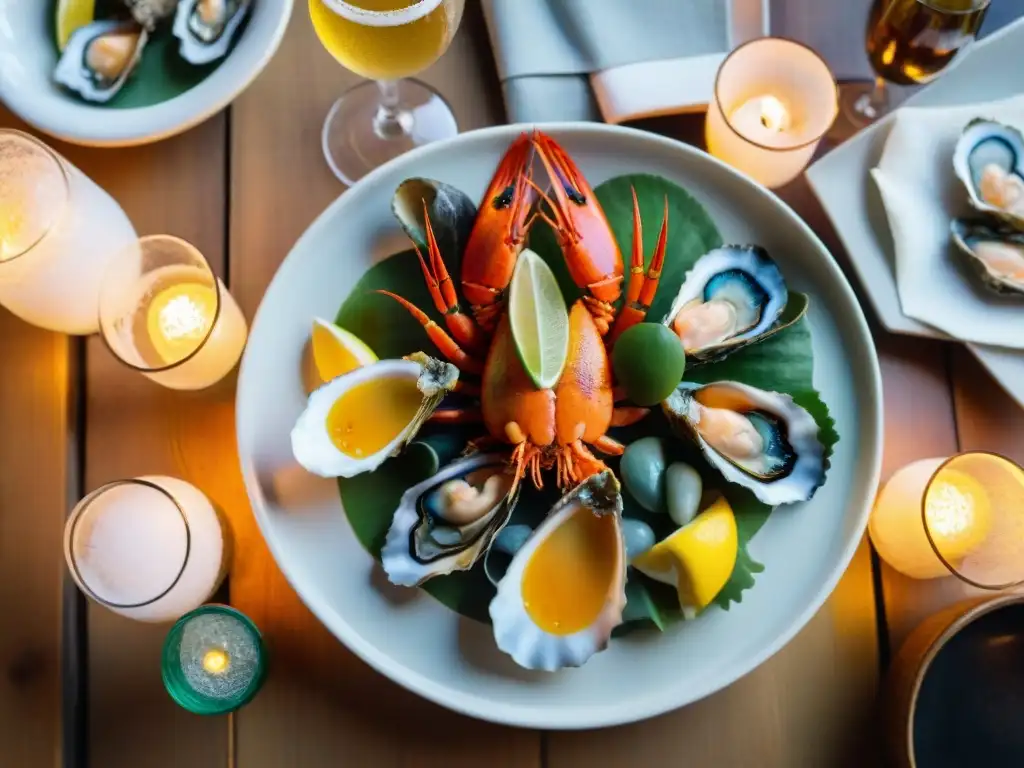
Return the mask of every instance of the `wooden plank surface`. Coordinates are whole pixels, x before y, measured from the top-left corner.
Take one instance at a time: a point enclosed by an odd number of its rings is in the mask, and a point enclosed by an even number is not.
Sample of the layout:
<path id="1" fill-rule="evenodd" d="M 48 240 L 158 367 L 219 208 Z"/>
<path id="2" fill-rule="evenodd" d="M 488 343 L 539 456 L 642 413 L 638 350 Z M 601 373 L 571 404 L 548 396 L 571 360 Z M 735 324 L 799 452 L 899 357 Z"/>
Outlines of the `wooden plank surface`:
<path id="1" fill-rule="evenodd" d="M 90 766 L 106 768 L 169 767 L 221 768 L 226 762 L 228 739 L 227 719 L 194 717 L 175 705 L 163 688 L 160 676 L 160 650 L 169 625 L 146 625 L 126 619 L 92 603 L 88 611 L 89 743 Z M 192 482 L 218 502 L 215 485 L 227 459 L 198 463 L 189 454 L 190 444 L 210 445 L 227 436 L 224 456 L 231 456 L 230 433 L 211 429 L 219 413 L 232 410 L 233 380 L 198 393 L 168 391 L 119 363 L 97 335 L 88 342 L 86 380 L 86 491 L 116 479 L 151 473 L 171 474 Z M 173 233 L 195 244 L 209 258 L 216 272 L 224 271 L 226 119 L 221 115 L 182 135 L 157 144 L 128 149 L 100 150 L 54 145 L 116 198 L 141 234 Z"/>
<path id="2" fill-rule="evenodd" d="M 0 545 L 0 744 L 0 764 L 15 766 L 57 766 L 61 745 L 60 653 L 61 593 L 64 575 L 62 549 L 63 524 L 68 505 L 66 499 L 69 422 L 69 356 L 71 348 L 68 337 L 35 328 L 0 308 Z M 25 126 L 0 106 L 0 127 L 25 130 Z"/>
<path id="3" fill-rule="evenodd" d="M 356 659 L 312 615 L 279 573 L 248 510 L 233 519 L 239 539 L 231 586 L 231 602 L 254 619 L 266 633 L 276 661 L 260 697 L 237 715 L 237 760 L 245 768 L 402 765 L 529 768 L 540 764 L 540 739 L 535 732 L 498 727 L 459 716 L 406 692 Z M 261 77 L 235 104 L 232 111 L 231 270 L 233 290 L 247 316 L 251 318 L 275 269 L 307 226 L 343 189 L 326 165 L 320 150 L 320 129 L 331 103 L 357 80 L 326 54 L 313 34 L 304 3 L 298 3 L 282 47 Z M 451 102 L 463 130 L 499 121 L 502 114 L 482 20 L 475 4 L 470 4 L 452 48 L 422 79 L 438 87 Z M 237 510 L 246 498 L 239 477 Z"/>

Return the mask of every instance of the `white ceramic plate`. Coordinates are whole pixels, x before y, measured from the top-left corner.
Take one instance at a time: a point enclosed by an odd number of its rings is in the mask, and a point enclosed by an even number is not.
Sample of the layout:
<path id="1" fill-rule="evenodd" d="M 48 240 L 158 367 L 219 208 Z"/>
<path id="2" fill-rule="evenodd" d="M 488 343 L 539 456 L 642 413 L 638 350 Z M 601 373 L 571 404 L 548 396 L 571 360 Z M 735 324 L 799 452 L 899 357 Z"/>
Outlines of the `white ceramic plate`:
<path id="1" fill-rule="evenodd" d="M 881 199 L 868 171 L 878 163 L 892 123 L 893 113 L 828 153 L 807 170 L 808 181 L 829 216 L 882 323 L 890 332 L 951 340 L 950 335 L 903 315 L 895 281 L 893 244 Z M 947 72 L 904 102 L 908 106 L 950 106 L 985 102 L 1005 98 L 1021 92 L 1021 73 L 1024 69 L 1024 18 L 1007 26 L 980 42 Z M 1010 395 L 1024 407 L 1024 352 L 968 343 L 969 348 Z"/>
<path id="2" fill-rule="evenodd" d="M 147 107 L 121 109 L 89 104 L 71 96 L 53 82 L 52 75 L 58 57 L 53 41 L 53 17 L 55 0 L 0 0 L 0 101 L 30 125 L 54 137 L 78 144 L 94 146 L 126 146 L 153 142 L 185 131 L 221 110 L 246 88 L 263 69 L 277 50 L 290 18 L 293 0 L 257 0 L 250 11 L 251 15 L 232 51 L 213 72 L 194 87 L 175 97 Z"/>
<path id="3" fill-rule="evenodd" d="M 707 207 L 727 241 L 761 243 L 775 256 L 793 289 L 810 293 L 816 384 L 831 410 L 841 434 L 827 482 L 811 502 L 777 510 L 752 542 L 751 554 L 766 565 L 754 588 L 727 612 L 714 608 L 697 620 L 664 633 L 639 632 L 617 641 L 582 667 L 553 674 L 525 672 L 497 650 L 489 627 L 459 617 L 422 592 L 392 587 L 350 531 L 333 481 L 308 475 L 290 456 L 289 432 L 306 402 L 300 367 L 314 316 L 332 318 L 361 273 L 374 261 L 407 247 L 388 205 L 395 187 L 413 174 L 445 180 L 479 199 L 507 144 L 525 127 L 507 126 L 471 132 L 412 152 L 373 172 L 335 201 L 298 241 L 270 284 L 255 318 L 241 368 L 237 397 L 238 444 L 245 482 L 258 523 L 284 575 L 319 619 L 356 654 L 382 673 L 428 699 L 472 716 L 502 723 L 549 729 L 600 727 L 642 719 L 695 701 L 735 681 L 779 650 L 817 612 L 847 566 L 862 536 L 880 468 L 881 420 L 880 373 L 866 322 L 845 277 L 812 231 L 776 197 L 702 152 L 677 142 L 638 131 L 597 124 L 547 124 L 543 126 L 567 149 L 593 184 L 628 171 L 658 173 L 686 187 Z"/>

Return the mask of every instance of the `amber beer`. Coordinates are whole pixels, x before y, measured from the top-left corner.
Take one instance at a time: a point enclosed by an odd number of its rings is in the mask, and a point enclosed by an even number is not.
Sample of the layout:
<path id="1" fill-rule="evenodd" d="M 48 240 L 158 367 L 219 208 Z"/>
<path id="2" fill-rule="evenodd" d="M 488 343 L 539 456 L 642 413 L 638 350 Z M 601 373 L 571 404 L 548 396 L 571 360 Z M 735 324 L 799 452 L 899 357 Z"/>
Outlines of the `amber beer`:
<path id="1" fill-rule="evenodd" d="M 325 48 L 346 68 L 367 78 L 378 80 L 392 80 L 414 75 L 429 66 L 443 54 L 450 40 L 453 21 L 451 0 L 424 0 L 418 3 L 411 0 L 309 0 L 310 14 L 315 31 Z M 359 11 L 371 11 L 377 14 L 364 14 Z"/>
<path id="2" fill-rule="evenodd" d="M 866 47 L 872 67 L 879 76 L 892 83 L 907 85 L 925 83 L 937 75 L 976 34 L 988 8 L 989 0 L 876 0 L 869 17 Z"/>

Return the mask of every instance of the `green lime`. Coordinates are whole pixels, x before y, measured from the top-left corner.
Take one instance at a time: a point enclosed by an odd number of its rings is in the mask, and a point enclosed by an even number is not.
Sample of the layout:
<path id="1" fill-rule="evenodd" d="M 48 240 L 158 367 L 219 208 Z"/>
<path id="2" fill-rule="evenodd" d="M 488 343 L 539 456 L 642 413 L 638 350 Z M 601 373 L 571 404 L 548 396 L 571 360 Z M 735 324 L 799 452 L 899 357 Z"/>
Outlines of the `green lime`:
<path id="1" fill-rule="evenodd" d="M 617 382 L 623 386 L 629 399 L 640 406 L 653 406 L 668 397 L 681 380 L 685 369 L 685 354 L 679 338 L 667 327 L 659 323 L 646 322 L 637 324 L 622 333 L 615 343 L 612 354 L 612 363 Z"/>
<path id="2" fill-rule="evenodd" d="M 95 0 L 58 0 L 56 8 L 56 37 L 59 50 L 64 50 L 72 34 L 78 29 L 89 24 L 94 20 L 95 8 Z"/>
<path id="3" fill-rule="evenodd" d="M 567 359 L 568 345 L 568 313 L 554 273 L 538 254 L 529 249 L 524 249 L 519 256 L 510 285 L 509 314 L 511 329 L 519 358 L 534 385 L 541 389 L 553 387 L 557 383 Z"/>

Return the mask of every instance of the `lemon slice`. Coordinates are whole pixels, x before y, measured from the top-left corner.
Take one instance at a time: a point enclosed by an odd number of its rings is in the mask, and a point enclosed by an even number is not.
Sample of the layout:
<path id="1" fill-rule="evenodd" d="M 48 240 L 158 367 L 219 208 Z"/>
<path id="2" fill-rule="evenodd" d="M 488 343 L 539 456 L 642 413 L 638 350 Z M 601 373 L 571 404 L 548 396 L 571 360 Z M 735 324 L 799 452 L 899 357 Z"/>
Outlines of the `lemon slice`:
<path id="1" fill-rule="evenodd" d="M 519 256 L 510 285 L 509 314 L 512 334 L 520 360 L 534 385 L 540 389 L 552 388 L 560 377 L 567 358 L 569 327 L 568 312 L 554 273 L 538 254 L 529 249 L 524 249 Z"/>
<path id="2" fill-rule="evenodd" d="M 720 498 L 691 522 L 634 559 L 631 564 L 650 578 L 676 587 L 684 617 L 690 620 L 708 606 L 729 580 L 735 565 L 738 553 L 738 536 L 734 513 L 725 498 Z"/>
<path id="3" fill-rule="evenodd" d="M 378 358 L 371 348 L 352 333 L 332 323 L 316 318 L 313 323 L 312 338 L 312 352 L 317 371 L 322 380 L 326 382 L 358 368 L 376 362 Z"/>
<path id="4" fill-rule="evenodd" d="M 58 47 L 61 51 L 65 49 L 72 34 L 78 29 L 89 24 L 94 20 L 95 10 L 95 0 L 58 0 L 56 11 L 56 35 Z"/>

